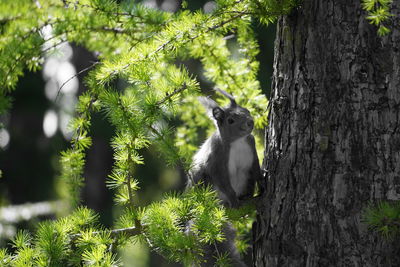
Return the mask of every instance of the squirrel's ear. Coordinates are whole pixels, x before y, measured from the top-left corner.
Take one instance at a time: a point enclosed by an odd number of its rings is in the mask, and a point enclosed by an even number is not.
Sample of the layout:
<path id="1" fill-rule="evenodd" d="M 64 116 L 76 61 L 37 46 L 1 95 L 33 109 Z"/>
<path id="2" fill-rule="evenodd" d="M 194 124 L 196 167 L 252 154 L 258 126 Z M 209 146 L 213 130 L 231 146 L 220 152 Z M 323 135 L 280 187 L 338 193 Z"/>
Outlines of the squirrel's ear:
<path id="1" fill-rule="evenodd" d="M 208 113 L 210 117 L 214 118 L 216 121 L 221 122 L 224 118 L 225 113 L 223 109 L 220 107 L 218 105 L 215 101 L 208 97 L 200 97 L 198 98 L 202 105 L 206 108 Z"/>
<path id="2" fill-rule="evenodd" d="M 222 122 L 223 121 L 225 116 L 225 112 L 220 107 L 216 107 L 212 109 L 212 113 L 214 118 L 219 122 Z"/>

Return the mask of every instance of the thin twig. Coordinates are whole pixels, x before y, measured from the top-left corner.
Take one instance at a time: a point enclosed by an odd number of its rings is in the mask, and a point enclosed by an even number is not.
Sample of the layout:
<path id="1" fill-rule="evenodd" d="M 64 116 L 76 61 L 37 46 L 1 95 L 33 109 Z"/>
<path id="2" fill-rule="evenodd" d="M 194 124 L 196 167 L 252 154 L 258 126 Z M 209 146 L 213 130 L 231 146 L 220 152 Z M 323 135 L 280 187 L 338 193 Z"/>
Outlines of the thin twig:
<path id="1" fill-rule="evenodd" d="M 233 17 L 218 24 L 208 28 L 209 29 L 205 32 L 208 32 L 214 30 L 221 27 L 230 22 L 233 21 L 238 18 L 242 17 L 244 15 L 248 15 L 242 12 L 239 12 L 238 15 L 234 16 Z"/>
<path id="2" fill-rule="evenodd" d="M 113 238 L 115 238 L 123 234 L 125 234 L 128 236 L 133 236 L 140 235 L 142 232 L 142 230 L 136 227 L 130 227 L 126 228 L 116 229 L 110 231 L 110 236 Z M 70 236 L 72 241 L 74 241 L 78 239 L 78 238 L 82 236 L 83 235 L 79 233 L 77 234 L 73 234 Z M 95 231 L 91 233 L 95 235 L 96 235 L 107 232 L 108 231 Z"/>
<path id="3" fill-rule="evenodd" d="M 62 44 L 67 42 L 67 40 L 61 39 L 60 40 L 60 41 L 49 47 L 48 47 L 45 49 L 41 51 L 41 56 L 43 56 L 49 51 L 56 48 Z"/>
<path id="4" fill-rule="evenodd" d="M 172 92 L 171 93 L 167 93 L 165 97 L 161 100 L 156 103 L 157 107 L 158 106 L 163 104 L 173 96 L 180 93 L 186 89 L 187 87 L 187 86 L 185 82 L 181 87 L 176 89 Z"/>
<path id="5" fill-rule="evenodd" d="M 95 62 L 91 65 L 83 69 L 74 75 L 72 76 L 63 83 L 58 90 L 56 97 L 54 100 L 54 102 L 57 102 L 58 98 L 59 95 L 63 87 L 70 81 L 74 78 L 86 71 L 91 69 L 95 66 L 101 62 L 97 61 Z"/>

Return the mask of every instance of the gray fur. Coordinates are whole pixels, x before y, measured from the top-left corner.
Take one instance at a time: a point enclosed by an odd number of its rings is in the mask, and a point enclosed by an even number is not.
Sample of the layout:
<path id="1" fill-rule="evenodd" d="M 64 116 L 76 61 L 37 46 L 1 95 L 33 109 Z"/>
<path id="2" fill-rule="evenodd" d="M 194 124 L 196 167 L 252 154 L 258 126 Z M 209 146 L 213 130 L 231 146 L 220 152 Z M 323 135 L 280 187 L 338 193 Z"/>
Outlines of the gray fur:
<path id="1" fill-rule="evenodd" d="M 204 97 L 198 99 L 206 108 L 208 112 L 216 124 L 217 130 L 202 146 L 196 154 L 193 161 L 194 165 L 190 173 L 190 178 L 187 185 L 197 184 L 202 181 L 205 184 L 211 185 L 217 190 L 224 205 L 230 207 L 238 207 L 241 200 L 252 197 L 256 181 L 262 178 L 255 146 L 254 136 L 251 134 L 254 124 L 253 119 L 248 110 L 236 104 L 233 96 L 219 89 L 217 90 L 232 101 L 230 106 L 223 108 L 218 106 L 218 104 L 210 98 Z M 253 162 L 246 172 L 244 179 L 247 179 L 245 189 L 237 193 L 232 187 L 230 174 L 228 168 L 231 144 L 242 137 L 248 145 L 251 151 Z"/>
<path id="2" fill-rule="evenodd" d="M 246 199 L 252 198 L 256 181 L 261 180 L 261 172 L 255 146 L 254 136 L 250 133 L 253 130 L 254 122 L 248 110 L 236 104 L 234 97 L 226 92 L 218 89 L 216 90 L 231 100 L 229 107 L 220 107 L 216 102 L 209 98 L 203 97 L 198 99 L 206 108 L 210 116 L 215 122 L 217 129 L 213 135 L 206 140 L 194 157 L 193 162 L 193 167 L 189 176 L 188 186 L 202 182 L 207 185 L 211 185 L 217 192 L 224 206 L 229 207 L 237 207 Z M 227 239 L 221 243 L 217 244 L 217 247 L 210 246 L 205 248 L 204 262 L 204 266 L 212 266 L 215 260 L 214 257 L 217 249 L 221 253 L 228 252 L 233 266 L 246 266 L 242 261 L 234 244 L 235 232 L 231 225 L 226 225 L 223 230 Z M 245 181 L 234 180 L 236 185 L 238 181 L 241 186 L 236 186 L 236 192 L 232 184 L 233 179 L 244 179 Z M 243 152 L 246 155 L 239 155 Z"/>

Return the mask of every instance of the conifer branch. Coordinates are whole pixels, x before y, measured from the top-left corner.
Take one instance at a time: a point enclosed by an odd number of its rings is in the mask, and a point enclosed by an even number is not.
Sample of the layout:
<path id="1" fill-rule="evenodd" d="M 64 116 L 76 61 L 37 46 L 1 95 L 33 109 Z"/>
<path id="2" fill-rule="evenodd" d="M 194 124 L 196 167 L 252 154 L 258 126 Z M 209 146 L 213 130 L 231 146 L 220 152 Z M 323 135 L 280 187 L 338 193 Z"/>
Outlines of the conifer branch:
<path id="1" fill-rule="evenodd" d="M 126 12 L 119 12 L 109 11 L 98 7 L 90 6 L 92 5 L 83 4 L 76 0 L 77 1 L 73 1 L 63 0 L 64 3 L 66 8 L 68 8 L 68 4 L 72 4 L 75 6 L 79 6 L 91 9 L 94 11 L 96 11 L 111 15 L 120 16 L 124 16 L 133 18 L 137 18 L 143 20 L 140 22 L 144 22 L 143 18 L 139 16 Z"/>
<path id="2" fill-rule="evenodd" d="M 176 89 L 172 92 L 171 93 L 167 93 L 165 97 L 161 100 L 156 103 L 157 106 L 159 106 L 163 104 L 170 99 L 175 95 L 176 95 L 184 91 L 187 87 L 186 83 L 185 82 L 182 86 L 182 87 Z"/>
<path id="3" fill-rule="evenodd" d="M 4 83 L 7 82 L 7 78 L 10 74 L 14 72 L 19 65 L 17 64 L 19 63 L 23 60 L 28 60 L 27 56 L 29 56 L 26 54 L 20 54 L 15 60 L 13 65 L 9 68 L 7 73 L 5 75 L 5 79 L 3 79 L 3 86 L 7 85 Z M 63 43 L 67 41 L 63 40 L 61 40 L 61 41 L 45 49 L 40 52 L 40 57 L 44 57 L 42 56 L 45 54 L 52 49 L 56 48 L 57 47 Z"/>
<path id="4" fill-rule="evenodd" d="M 186 177 L 190 177 L 189 173 L 186 171 L 184 162 L 180 155 L 176 151 L 176 147 L 173 146 L 165 140 L 165 137 L 151 125 L 146 125 L 147 128 L 160 140 L 165 144 L 168 146 L 169 151 L 173 151 L 175 157 L 178 159 L 176 163 L 178 167 L 179 167 L 183 170 Z"/>
<path id="5" fill-rule="evenodd" d="M 42 25 L 38 25 L 38 26 L 33 28 L 25 34 L 26 35 L 21 36 L 21 41 L 24 41 L 32 35 L 40 32 L 44 27 L 48 26 L 52 26 L 56 24 L 56 23 L 63 22 L 58 20 L 59 19 L 52 21 L 51 19 L 47 19 Z"/>
<path id="6" fill-rule="evenodd" d="M 128 236 L 134 236 L 138 235 L 142 233 L 141 229 L 140 229 L 136 227 L 130 227 L 128 228 L 124 228 L 111 230 L 111 236 L 114 237 L 115 237 L 122 234 L 126 234 Z"/>
<path id="7" fill-rule="evenodd" d="M 247 15 L 246 13 L 242 12 L 238 12 L 238 14 L 227 20 L 223 21 L 218 24 L 208 28 L 209 29 L 205 32 L 207 33 L 214 30 L 219 28 L 237 19 L 243 17 L 241 16 Z"/>
<path id="8" fill-rule="evenodd" d="M 93 28 L 94 30 L 98 29 L 100 31 L 112 32 L 116 34 L 131 34 L 135 31 L 130 30 L 126 30 L 122 28 L 114 28 L 103 26 L 104 27 L 97 28 Z"/>
<path id="9" fill-rule="evenodd" d="M 62 39 L 57 43 L 53 44 L 52 46 L 48 47 L 47 48 L 42 50 L 40 54 L 40 55 L 42 58 L 45 54 L 53 49 L 55 49 L 61 45 L 62 44 L 67 42 L 67 40 L 63 39 Z"/>
<path id="10" fill-rule="evenodd" d="M 237 78 L 234 74 L 233 75 L 231 71 L 228 67 L 227 69 L 223 64 L 220 64 L 220 66 L 227 74 L 231 79 L 236 86 L 238 86 L 239 82 L 238 84 Z M 214 59 L 218 59 L 218 58 L 215 54 L 211 49 L 209 49 L 210 53 L 210 54 Z"/>
<path id="11" fill-rule="evenodd" d="M 128 172 L 124 178 L 125 178 L 124 185 L 128 186 L 127 187 L 128 195 L 129 206 L 131 207 L 135 207 L 133 196 L 133 189 L 131 184 L 133 180 L 132 174 L 133 172 L 133 167 L 135 163 L 133 159 L 132 158 L 132 147 L 134 147 L 134 139 L 130 139 L 130 143 L 131 141 L 130 148 L 128 148 Z M 118 98 L 117 102 L 123 113 L 122 112 L 125 122 L 126 120 L 129 126 L 130 122 L 130 121 L 128 116 L 129 112 L 123 104 L 120 98 Z M 142 225 L 140 221 L 136 218 L 134 219 L 135 229 L 140 232 L 142 228 Z"/>
<path id="12" fill-rule="evenodd" d="M 114 229 L 109 231 L 111 237 L 114 238 L 116 238 L 120 236 L 121 235 L 125 235 L 129 237 L 134 236 L 136 236 L 142 234 L 142 229 L 136 227 L 136 226 L 134 227 L 122 228 L 118 229 Z M 81 237 L 83 235 L 79 233 L 78 234 L 74 234 L 70 235 L 71 241 L 75 241 Z M 108 231 L 95 231 L 91 234 L 97 235 L 108 232 Z"/>
<path id="13" fill-rule="evenodd" d="M 162 44 L 156 49 L 145 56 L 144 58 L 130 62 L 121 67 L 121 70 L 125 70 L 129 67 L 134 64 L 145 60 L 163 50 L 171 43 L 176 40 L 184 34 L 180 33 L 179 33 L 167 41 Z M 200 33 L 192 37 L 190 37 L 185 41 L 182 43 L 187 43 L 187 42 L 195 40 L 203 34 L 217 29 L 223 26 L 228 23 L 240 18 L 246 14 L 241 14 L 234 16 L 231 18 L 211 27 L 208 27 L 206 31 L 204 31 L 201 35 Z M 116 69 L 115 71 L 110 72 L 109 76 L 113 75 L 117 73 Z"/>
<path id="14" fill-rule="evenodd" d="M 126 183 L 128 191 L 129 203 L 131 207 L 134 207 L 133 192 L 133 190 L 131 186 L 132 175 L 133 171 L 133 167 L 134 163 L 132 159 L 132 154 L 131 149 L 128 149 L 128 162 L 130 169 L 129 167 L 129 172 L 127 175 L 127 179 Z M 131 144 L 133 141 L 134 140 L 131 140 Z M 136 222 L 135 223 L 136 225 Z"/>
<path id="15" fill-rule="evenodd" d="M 7 17 L 0 19 L 0 24 L 5 24 L 16 20 L 22 18 L 22 15 L 18 15 L 14 17 Z"/>
<path id="16" fill-rule="evenodd" d="M 76 149 L 79 150 L 78 143 L 79 145 L 79 140 L 84 132 L 85 130 L 82 125 L 80 126 L 78 126 L 75 130 L 75 136 L 71 141 L 72 145 L 71 145 L 74 150 Z M 78 116 L 82 117 L 85 121 L 90 119 L 90 113 L 93 103 L 97 100 L 97 96 L 91 96 L 91 98 L 86 109 L 82 112 L 80 112 Z"/>

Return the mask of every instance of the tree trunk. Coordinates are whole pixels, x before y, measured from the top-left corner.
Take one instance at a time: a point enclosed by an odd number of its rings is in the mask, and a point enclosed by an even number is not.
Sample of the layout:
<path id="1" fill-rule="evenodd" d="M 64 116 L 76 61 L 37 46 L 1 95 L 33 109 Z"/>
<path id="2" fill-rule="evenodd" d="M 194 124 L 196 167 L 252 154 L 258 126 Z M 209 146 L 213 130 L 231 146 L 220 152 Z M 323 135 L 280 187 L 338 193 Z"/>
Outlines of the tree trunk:
<path id="1" fill-rule="evenodd" d="M 387 37 L 379 37 L 375 27 L 368 24 L 365 13 L 361 8 L 361 0 L 304 0 L 301 6 L 289 16 L 279 19 L 275 47 L 274 73 L 271 97 L 271 108 L 264 165 L 267 171 L 266 192 L 262 203 L 258 208 L 258 216 L 254 231 L 254 264 L 260 266 L 400 266 L 399 241 L 388 241 L 369 231 L 362 219 L 362 211 L 371 201 L 400 199 L 400 130 L 399 126 L 400 108 L 400 2 L 395 0 L 391 11 L 394 15 L 391 26 L 392 31 Z"/>

